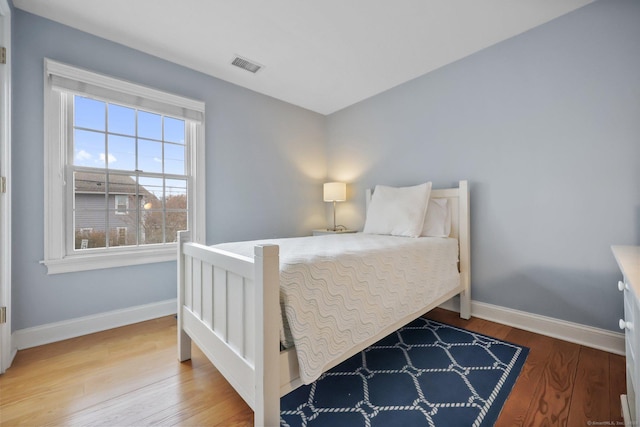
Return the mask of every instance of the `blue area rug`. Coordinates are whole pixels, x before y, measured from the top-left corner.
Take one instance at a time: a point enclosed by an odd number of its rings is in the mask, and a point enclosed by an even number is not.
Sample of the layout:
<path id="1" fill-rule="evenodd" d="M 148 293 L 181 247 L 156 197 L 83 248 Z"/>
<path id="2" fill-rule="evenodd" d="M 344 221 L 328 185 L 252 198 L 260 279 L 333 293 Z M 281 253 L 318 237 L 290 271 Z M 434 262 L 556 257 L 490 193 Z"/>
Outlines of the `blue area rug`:
<path id="1" fill-rule="evenodd" d="M 322 375 L 316 382 L 299 388 L 281 398 L 281 426 L 326 426 L 330 427 L 381 426 L 490 426 L 494 424 L 521 370 L 528 353 L 526 348 L 431 320 L 419 318 Z"/>

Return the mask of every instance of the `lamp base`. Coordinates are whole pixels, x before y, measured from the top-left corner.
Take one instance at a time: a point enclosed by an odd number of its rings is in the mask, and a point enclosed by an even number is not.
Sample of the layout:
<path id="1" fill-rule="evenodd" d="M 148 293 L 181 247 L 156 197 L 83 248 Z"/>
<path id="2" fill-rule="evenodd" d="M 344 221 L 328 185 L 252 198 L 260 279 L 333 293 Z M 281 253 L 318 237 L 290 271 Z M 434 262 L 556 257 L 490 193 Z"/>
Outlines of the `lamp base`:
<path id="1" fill-rule="evenodd" d="M 330 229 L 332 228 L 328 228 L 318 229 L 312 230 L 312 235 L 314 236 L 329 235 L 337 235 L 354 233 L 358 232 L 356 230 L 352 230 L 345 228 L 340 228 L 340 227 L 335 230 Z"/>

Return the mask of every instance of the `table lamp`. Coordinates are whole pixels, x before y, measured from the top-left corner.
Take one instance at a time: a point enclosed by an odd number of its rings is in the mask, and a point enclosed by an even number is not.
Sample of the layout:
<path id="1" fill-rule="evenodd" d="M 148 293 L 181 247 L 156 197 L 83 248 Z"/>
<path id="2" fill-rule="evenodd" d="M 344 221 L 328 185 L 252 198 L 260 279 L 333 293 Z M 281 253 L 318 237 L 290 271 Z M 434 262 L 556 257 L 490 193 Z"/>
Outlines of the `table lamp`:
<path id="1" fill-rule="evenodd" d="M 323 191 L 323 198 L 325 202 L 333 202 L 333 228 L 328 230 L 337 231 L 336 224 L 336 202 L 341 202 L 346 200 L 346 184 L 339 182 L 330 182 L 324 184 Z"/>

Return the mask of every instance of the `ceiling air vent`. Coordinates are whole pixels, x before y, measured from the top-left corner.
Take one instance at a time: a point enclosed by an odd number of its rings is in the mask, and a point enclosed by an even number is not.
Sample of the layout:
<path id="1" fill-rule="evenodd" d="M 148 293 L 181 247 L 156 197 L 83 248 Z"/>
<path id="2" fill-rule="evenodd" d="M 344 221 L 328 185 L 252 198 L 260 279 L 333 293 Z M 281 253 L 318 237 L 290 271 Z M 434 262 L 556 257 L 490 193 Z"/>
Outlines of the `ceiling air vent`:
<path id="1" fill-rule="evenodd" d="M 259 71 L 259 70 L 264 67 L 239 56 L 236 56 L 232 62 L 232 66 L 233 65 L 248 71 L 252 73 L 255 73 Z"/>

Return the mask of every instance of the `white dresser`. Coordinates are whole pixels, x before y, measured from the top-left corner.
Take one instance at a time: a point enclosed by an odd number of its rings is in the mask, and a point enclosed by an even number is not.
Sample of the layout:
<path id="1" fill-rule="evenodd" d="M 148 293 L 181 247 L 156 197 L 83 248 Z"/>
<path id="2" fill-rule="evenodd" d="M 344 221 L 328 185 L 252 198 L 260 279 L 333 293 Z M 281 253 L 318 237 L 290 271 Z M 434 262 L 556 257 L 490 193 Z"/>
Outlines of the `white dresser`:
<path id="1" fill-rule="evenodd" d="M 638 425 L 640 406 L 640 367 L 638 366 L 640 353 L 640 246 L 613 246 L 612 250 L 623 275 L 623 280 L 618 283 L 618 289 L 624 293 L 624 319 L 620 319 L 620 328 L 625 330 L 626 352 L 626 372 L 627 394 L 621 396 L 623 414 L 625 421 L 625 425 Z"/>

